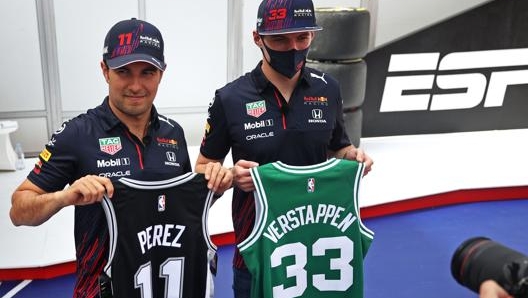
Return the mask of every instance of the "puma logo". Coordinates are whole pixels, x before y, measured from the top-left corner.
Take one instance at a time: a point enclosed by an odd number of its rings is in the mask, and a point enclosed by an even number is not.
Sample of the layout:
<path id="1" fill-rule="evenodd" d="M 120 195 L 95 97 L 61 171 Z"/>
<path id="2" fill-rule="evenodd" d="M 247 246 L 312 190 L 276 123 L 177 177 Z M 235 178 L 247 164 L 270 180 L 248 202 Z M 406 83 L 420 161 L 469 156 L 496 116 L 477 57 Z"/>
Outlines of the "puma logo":
<path id="1" fill-rule="evenodd" d="M 319 76 L 319 75 L 312 73 L 310 73 L 310 76 L 321 80 L 326 84 L 327 84 L 327 82 L 324 78 L 325 73 L 324 72 L 322 76 Z"/>

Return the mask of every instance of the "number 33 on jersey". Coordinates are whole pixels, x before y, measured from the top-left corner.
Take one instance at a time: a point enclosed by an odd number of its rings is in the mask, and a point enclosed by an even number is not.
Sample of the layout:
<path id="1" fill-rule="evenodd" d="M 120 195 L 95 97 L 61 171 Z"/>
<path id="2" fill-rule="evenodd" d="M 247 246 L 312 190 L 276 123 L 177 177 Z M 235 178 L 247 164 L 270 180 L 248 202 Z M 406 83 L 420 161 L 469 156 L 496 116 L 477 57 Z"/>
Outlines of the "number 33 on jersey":
<path id="1" fill-rule="evenodd" d="M 358 298 L 363 297 L 363 260 L 372 241 L 374 233 L 364 226 L 359 215 L 358 194 L 359 186 L 363 173 L 363 164 L 346 160 L 331 159 L 325 162 L 311 166 L 292 166 L 279 162 L 272 163 L 250 169 L 256 188 L 255 192 L 256 214 L 254 229 L 248 238 L 237 245 L 252 276 L 252 298 L 265 298 L 320 297 L 330 298 L 353 297 Z"/>

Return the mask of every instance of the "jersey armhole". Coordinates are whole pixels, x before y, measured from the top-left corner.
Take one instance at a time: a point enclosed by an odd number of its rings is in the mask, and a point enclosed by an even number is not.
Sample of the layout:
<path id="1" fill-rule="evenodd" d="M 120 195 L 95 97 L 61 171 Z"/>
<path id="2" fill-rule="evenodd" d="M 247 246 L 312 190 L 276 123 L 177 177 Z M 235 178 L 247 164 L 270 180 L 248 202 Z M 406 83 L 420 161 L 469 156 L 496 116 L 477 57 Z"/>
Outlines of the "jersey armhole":
<path id="1" fill-rule="evenodd" d="M 215 252 L 217 251 L 217 247 L 212 240 L 209 232 L 208 225 L 209 214 L 212 203 L 214 199 L 214 192 L 210 190 L 207 194 L 207 196 L 206 201 L 204 205 L 204 209 L 202 213 L 202 233 L 205 241 L 209 249 L 210 250 Z"/>
<path id="2" fill-rule="evenodd" d="M 360 186 L 364 173 L 365 168 L 364 163 L 356 163 L 358 164 L 358 168 L 355 179 L 354 184 L 354 205 L 356 209 L 356 214 L 360 215 L 358 216 L 359 228 L 362 235 L 362 237 L 366 237 L 368 239 L 372 240 L 374 237 L 374 232 L 365 226 L 362 220 L 359 203 L 359 194 Z"/>
<path id="3" fill-rule="evenodd" d="M 237 245 L 241 252 L 245 250 L 258 240 L 261 235 L 264 228 L 264 224 L 266 220 L 268 209 L 267 203 L 266 196 L 260 177 L 258 173 L 257 167 L 249 169 L 255 186 L 254 196 L 255 204 L 255 218 L 254 225 L 251 232 L 249 236 Z"/>

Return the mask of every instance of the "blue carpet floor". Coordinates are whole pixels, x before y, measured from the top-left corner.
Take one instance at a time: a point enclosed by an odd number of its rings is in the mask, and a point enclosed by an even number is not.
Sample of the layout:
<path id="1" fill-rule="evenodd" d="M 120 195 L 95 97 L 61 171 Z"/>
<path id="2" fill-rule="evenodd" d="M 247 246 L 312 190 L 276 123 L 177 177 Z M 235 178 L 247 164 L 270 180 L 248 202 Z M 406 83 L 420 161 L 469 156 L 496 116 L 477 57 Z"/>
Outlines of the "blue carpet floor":
<path id="1" fill-rule="evenodd" d="M 451 257 L 458 246 L 466 239 L 476 236 L 485 236 L 513 249 L 528 254 L 528 238 L 524 229 L 528 219 L 528 200 L 513 200 L 464 204 L 409 212 L 365 220 L 364 223 L 375 232 L 375 238 L 365 260 L 365 298 L 407 298 L 411 297 L 444 298 L 448 297 L 465 298 L 476 298 L 476 294 L 458 284 L 451 276 L 450 267 Z M 17 298 L 50 297 L 56 298 L 71 297 L 74 279 L 73 274 L 53 279 L 33 281 L 14 296 L 8 296 Z M 232 298 L 232 282 L 231 261 L 234 245 L 219 247 L 219 269 L 215 284 L 215 298 Z M 0 286 L 0 297 L 4 297 L 18 282 L 3 282 Z"/>

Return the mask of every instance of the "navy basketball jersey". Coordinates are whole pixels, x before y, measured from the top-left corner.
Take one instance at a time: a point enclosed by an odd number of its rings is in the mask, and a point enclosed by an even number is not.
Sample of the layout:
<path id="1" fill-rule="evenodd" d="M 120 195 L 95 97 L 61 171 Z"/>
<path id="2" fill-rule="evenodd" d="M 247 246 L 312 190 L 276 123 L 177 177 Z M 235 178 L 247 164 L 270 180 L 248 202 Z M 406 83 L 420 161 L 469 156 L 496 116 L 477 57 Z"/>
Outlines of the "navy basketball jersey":
<path id="1" fill-rule="evenodd" d="M 299 297 L 308 298 L 323 297 L 328 298 L 363 297 L 363 260 L 373 239 L 373 233 L 362 224 L 359 211 L 358 198 L 359 185 L 363 174 L 363 164 L 346 160 L 331 159 L 325 162 L 311 166 L 290 166 L 280 162 L 271 163 L 250 169 L 255 188 L 256 219 L 254 227 L 250 236 L 237 245 L 252 276 L 251 298 L 284 298 Z"/>
<path id="2" fill-rule="evenodd" d="M 199 297 L 213 297 L 213 276 L 216 272 L 216 248 L 211 241 L 207 228 L 207 217 L 214 193 L 208 190 L 204 174 L 188 173 L 172 179 L 161 181 L 141 181 L 124 178 L 114 182 L 114 194 L 111 199 L 104 197 L 102 204 L 107 218 L 109 233 L 109 260 L 103 271 L 110 277 L 113 297 L 142 297 L 172 297 L 176 298 Z"/>

